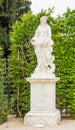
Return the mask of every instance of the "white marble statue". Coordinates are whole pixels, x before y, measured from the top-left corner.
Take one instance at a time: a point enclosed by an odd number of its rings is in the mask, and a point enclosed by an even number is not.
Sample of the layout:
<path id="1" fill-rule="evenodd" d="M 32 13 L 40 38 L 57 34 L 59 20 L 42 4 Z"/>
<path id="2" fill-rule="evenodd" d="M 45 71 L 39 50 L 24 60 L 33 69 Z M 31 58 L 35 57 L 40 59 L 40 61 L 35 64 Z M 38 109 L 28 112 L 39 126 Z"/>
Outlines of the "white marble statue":
<path id="1" fill-rule="evenodd" d="M 55 56 L 52 56 L 53 49 L 52 48 L 53 44 L 54 44 L 52 39 L 51 38 L 51 29 L 49 25 L 47 23 L 47 16 L 42 16 L 40 20 L 40 24 L 37 29 L 34 36 L 31 40 L 31 42 L 34 47 L 35 52 L 37 59 L 37 65 L 33 74 L 34 76 L 37 75 L 35 76 L 39 75 L 38 76 L 42 74 L 42 75 L 45 74 L 45 75 L 47 74 L 51 76 L 56 76 L 54 75 L 55 69 L 55 64 L 53 62 L 55 58 L 53 57 Z"/>
<path id="2" fill-rule="evenodd" d="M 30 78 L 26 78 L 26 82 L 27 81 L 29 82 L 31 86 L 30 97 L 30 111 L 26 114 L 25 115 L 24 120 L 24 124 L 25 126 L 38 127 L 44 127 L 54 126 L 60 123 L 61 115 L 59 110 L 57 110 L 56 105 L 56 83 L 59 79 L 59 78 L 55 76 L 54 71 L 55 73 L 55 64 L 53 62 L 55 58 L 52 55 L 53 50 L 52 47 L 54 43 L 51 37 L 51 29 L 49 25 L 47 23 L 47 18 L 46 16 L 42 16 L 40 20 L 40 24 L 37 29 L 34 36 L 31 40 L 32 45 L 33 44 L 35 52 L 37 59 L 37 65 L 34 72 L 33 73 Z"/>

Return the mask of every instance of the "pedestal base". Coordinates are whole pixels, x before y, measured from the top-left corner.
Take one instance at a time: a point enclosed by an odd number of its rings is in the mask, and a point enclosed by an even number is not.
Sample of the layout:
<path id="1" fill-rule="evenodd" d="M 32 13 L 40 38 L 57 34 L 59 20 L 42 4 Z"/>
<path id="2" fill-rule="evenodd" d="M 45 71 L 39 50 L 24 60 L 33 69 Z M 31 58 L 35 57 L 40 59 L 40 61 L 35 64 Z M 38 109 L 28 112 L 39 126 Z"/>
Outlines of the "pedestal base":
<path id="1" fill-rule="evenodd" d="M 30 112 L 25 115 L 24 121 L 24 125 L 33 126 L 38 127 L 42 127 L 56 125 L 60 123 L 60 111 L 56 109 L 56 111 L 54 112 Z"/>
<path id="2" fill-rule="evenodd" d="M 55 125 L 60 123 L 60 113 L 56 108 L 56 82 L 60 79 L 56 77 L 50 78 L 50 77 L 48 78 L 27 78 L 27 81 L 30 82 L 31 86 L 31 94 L 30 98 L 31 96 L 30 103 L 31 101 L 30 108 L 30 112 L 26 114 L 24 120 L 24 124 L 30 126 L 42 127 L 46 126 Z"/>

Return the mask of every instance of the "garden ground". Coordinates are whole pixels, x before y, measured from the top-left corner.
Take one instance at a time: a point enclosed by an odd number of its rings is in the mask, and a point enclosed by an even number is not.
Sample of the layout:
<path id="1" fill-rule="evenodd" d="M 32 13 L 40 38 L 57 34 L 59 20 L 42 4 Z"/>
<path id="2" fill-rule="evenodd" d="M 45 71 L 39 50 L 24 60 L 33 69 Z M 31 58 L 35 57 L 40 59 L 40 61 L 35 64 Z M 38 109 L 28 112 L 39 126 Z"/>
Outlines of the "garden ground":
<path id="1" fill-rule="evenodd" d="M 62 119 L 60 125 L 54 126 L 49 127 L 41 128 L 30 127 L 24 126 L 23 119 L 21 118 L 16 118 L 15 115 L 9 115 L 8 117 L 8 121 L 5 123 L 1 125 L 0 126 L 0 130 L 75 130 L 75 120 L 67 119 Z"/>

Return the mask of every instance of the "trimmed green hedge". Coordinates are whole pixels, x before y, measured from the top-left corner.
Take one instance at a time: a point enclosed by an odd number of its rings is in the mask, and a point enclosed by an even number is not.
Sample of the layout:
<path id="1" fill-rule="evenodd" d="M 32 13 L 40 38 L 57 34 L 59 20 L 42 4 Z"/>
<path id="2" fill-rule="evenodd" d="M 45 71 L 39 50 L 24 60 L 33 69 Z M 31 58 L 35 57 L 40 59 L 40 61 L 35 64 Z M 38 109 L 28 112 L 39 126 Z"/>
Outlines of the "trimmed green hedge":
<path id="1" fill-rule="evenodd" d="M 7 107 L 6 103 L 7 103 L 5 94 L 4 93 L 4 73 L 5 65 L 5 61 L 2 56 L 3 56 L 3 52 L 1 46 L 0 48 L 0 124 L 4 123 L 7 119 Z"/>

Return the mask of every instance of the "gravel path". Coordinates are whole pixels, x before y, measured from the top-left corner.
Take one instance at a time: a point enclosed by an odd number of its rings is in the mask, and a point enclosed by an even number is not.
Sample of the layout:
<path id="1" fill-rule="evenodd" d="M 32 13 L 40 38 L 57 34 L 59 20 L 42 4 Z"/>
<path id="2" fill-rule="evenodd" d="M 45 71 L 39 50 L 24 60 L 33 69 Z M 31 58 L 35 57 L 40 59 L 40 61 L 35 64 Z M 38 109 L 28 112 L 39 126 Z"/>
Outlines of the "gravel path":
<path id="1" fill-rule="evenodd" d="M 47 127 L 41 128 L 30 127 L 24 126 L 23 119 L 19 118 L 14 117 L 16 116 L 11 116 L 11 114 L 8 118 L 8 121 L 2 125 L 0 125 L 0 130 L 75 130 L 75 120 L 66 119 L 62 119 L 61 124 L 56 126 Z"/>

